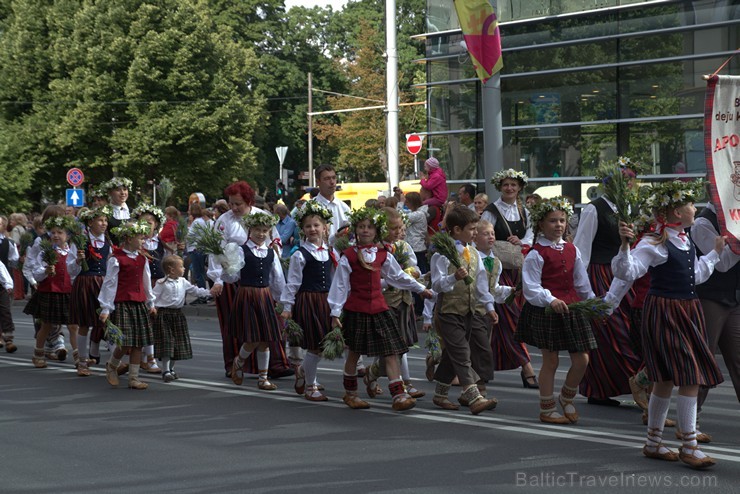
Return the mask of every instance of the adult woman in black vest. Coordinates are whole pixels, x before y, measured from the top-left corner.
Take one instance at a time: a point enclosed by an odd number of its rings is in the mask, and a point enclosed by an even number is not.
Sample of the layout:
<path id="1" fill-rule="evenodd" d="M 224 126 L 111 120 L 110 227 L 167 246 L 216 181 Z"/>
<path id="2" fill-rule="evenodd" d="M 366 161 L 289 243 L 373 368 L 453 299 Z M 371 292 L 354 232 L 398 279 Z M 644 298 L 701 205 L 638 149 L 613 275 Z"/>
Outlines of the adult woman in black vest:
<path id="1" fill-rule="evenodd" d="M 588 368 L 580 387 L 580 393 L 588 398 L 588 404 L 617 406 L 621 403 L 611 397 L 632 393 L 628 380 L 637 373 L 642 363 L 642 358 L 636 354 L 630 336 L 630 303 L 635 293 L 630 289 L 612 315 L 607 319 L 593 323 L 593 331 L 599 347 L 590 351 L 590 360 Z M 616 213 L 616 205 L 605 195 L 593 201 L 582 210 L 578 228 L 573 242 L 580 251 L 582 259 L 586 264 L 592 289 L 597 297 L 603 297 L 608 292 L 614 278 L 611 267 L 611 261 L 617 254 L 621 244 Z M 633 178 L 636 172 L 628 163 L 622 170 Z"/>
<path id="2" fill-rule="evenodd" d="M 531 246 L 534 236 L 528 212 L 521 203 L 519 195 L 529 179 L 525 173 L 509 169 L 498 172 L 491 181 L 501 193 L 500 198 L 487 206 L 480 218 L 493 224 L 497 241 L 507 241 L 518 247 Z M 515 341 L 514 335 L 524 301 L 520 295 L 512 304 L 494 304 L 499 321 L 493 328 L 491 339 L 495 371 L 522 368 L 521 375 L 523 387 L 535 389 L 540 388 L 525 344 Z M 499 282 L 501 285 L 517 287 L 521 278 L 521 269 L 503 269 Z"/>

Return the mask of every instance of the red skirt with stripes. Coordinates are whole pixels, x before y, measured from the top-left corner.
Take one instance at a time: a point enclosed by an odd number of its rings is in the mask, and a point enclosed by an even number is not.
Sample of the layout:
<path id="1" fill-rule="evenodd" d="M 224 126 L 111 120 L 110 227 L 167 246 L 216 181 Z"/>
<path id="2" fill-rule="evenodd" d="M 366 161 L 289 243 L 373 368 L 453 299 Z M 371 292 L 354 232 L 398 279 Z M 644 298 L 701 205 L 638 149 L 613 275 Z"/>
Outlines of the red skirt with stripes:
<path id="1" fill-rule="evenodd" d="M 634 352 L 630 330 L 630 302 L 634 294 L 631 289 L 610 317 L 604 320 L 592 321 L 592 330 L 597 343 L 597 348 L 590 351 L 590 360 L 584 378 L 579 387 L 583 396 L 603 399 L 630 393 L 629 378 L 636 374 L 642 363 L 642 358 Z M 610 265 L 591 264 L 587 269 L 592 288 L 596 296 L 603 296 L 608 292 L 613 276 Z"/>
<path id="2" fill-rule="evenodd" d="M 678 386 L 690 385 L 715 386 L 724 380 L 706 340 L 705 318 L 699 299 L 680 300 L 648 295 L 645 301 L 642 323 L 642 343 L 648 377 L 654 382 L 672 381 Z"/>
<path id="3" fill-rule="evenodd" d="M 325 335 L 331 330 L 331 312 L 328 302 L 328 292 L 316 292 L 300 291 L 297 293 L 293 312 L 293 317 L 295 321 L 303 330 L 303 341 L 300 348 L 311 350 L 320 350 L 320 344 Z"/>
<path id="4" fill-rule="evenodd" d="M 278 319 L 273 298 L 269 287 L 261 287 L 241 286 L 237 291 L 229 319 L 229 335 L 242 342 L 249 343 L 278 341 L 282 339 L 281 330 L 282 326 Z"/>
<path id="5" fill-rule="evenodd" d="M 495 304 L 495 310 L 499 319 L 498 324 L 494 325 L 491 335 L 491 345 L 494 362 L 494 370 L 498 371 L 515 369 L 527 364 L 531 360 L 525 344 L 515 340 L 515 334 L 524 302 L 524 296 L 520 294 L 511 305 L 507 304 Z M 511 269 L 503 269 L 498 283 L 504 286 L 516 287 L 520 280 L 521 274 L 519 270 Z"/>
<path id="6" fill-rule="evenodd" d="M 102 322 L 100 323 L 97 311 L 100 307 L 98 299 L 104 277 L 100 276 L 95 276 L 83 275 L 76 278 L 73 285 L 70 297 L 70 323 L 89 328 L 99 326 L 101 331 L 103 328 Z"/>

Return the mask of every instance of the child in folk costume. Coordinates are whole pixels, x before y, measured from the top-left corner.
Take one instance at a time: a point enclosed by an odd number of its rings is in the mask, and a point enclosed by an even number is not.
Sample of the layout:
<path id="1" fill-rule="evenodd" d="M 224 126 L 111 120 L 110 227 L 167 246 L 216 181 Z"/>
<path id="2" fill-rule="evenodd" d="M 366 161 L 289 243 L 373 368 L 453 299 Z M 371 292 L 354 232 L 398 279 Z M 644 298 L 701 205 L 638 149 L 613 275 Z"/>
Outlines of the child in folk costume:
<path id="1" fill-rule="evenodd" d="M 128 388 L 140 390 L 149 388 L 147 384 L 139 380 L 139 365 L 142 347 L 153 344 L 153 334 L 149 316 L 156 314 L 151 283 L 151 275 L 147 258 L 140 252 L 145 237 L 150 231 L 150 225 L 144 222 L 133 223 L 129 222 L 110 230 L 121 242 L 121 247 L 115 247 L 107 262 L 106 273 L 98 300 L 101 306 L 100 320 L 104 323 L 110 318 L 112 324 L 118 327 L 124 335 L 123 347 L 115 347 L 106 366 L 106 377 L 111 386 L 119 386 L 118 369 L 121 358 L 130 351 L 130 365 L 128 371 Z"/>
<path id="2" fill-rule="evenodd" d="M 165 276 L 161 267 L 161 263 L 165 255 L 165 244 L 159 240 L 158 234 L 160 227 L 165 221 L 165 215 L 160 208 L 149 204 L 140 204 L 130 213 L 133 219 L 147 223 L 150 227 L 150 232 L 145 236 L 142 246 L 146 253 L 152 278 L 152 284 Z M 141 365 L 140 369 L 153 374 L 158 374 L 162 370 L 158 367 L 154 353 L 154 345 L 149 345 L 143 348 Z"/>
<path id="3" fill-rule="evenodd" d="M 579 249 L 563 240 L 569 216 L 574 211 L 571 204 L 566 198 L 557 197 L 550 199 L 545 199 L 533 207 L 532 217 L 538 237 L 534 245 L 525 258 L 522 270 L 523 290 L 526 301 L 517 328 L 516 339 L 542 349 L 543 362 L 539 377 L 540 411 L 539 418 L 541 422 L 556 424 L 577 423 L 579 416 L 573 402 L 580 382 L 584 375 L 589 361 L 588 351 L 596 347 L 589 318 L 582 312 L 569 309 L 568 304 L 595 297 L 588 279 L 585 265 L 581 259 Z M 571 365 L 560 393 L 558 401 L 564 412 L 564 417 L 556 411 L 556 402 L 553 395 L 555 376 L 559 361 L 559 352 L 565 350 L 570 354 Z M 550 313 L 545 309 L 552 308 Z"/>
<path id="4" fill-rule="evenodd" d="M 109 230 L 111 233 L 111 238 L 114 245 L 120 245 L 122 239 L 117 238 L 112 232 L 113 228 L 120 226 L 132 217 L 126 202 L 129 196 L 129 191 L 133 184 L 130 179 L 122 177 L 114 177 L 100 185 L 100 191 L 107 191 L 109 204 L 113 212 L 109 220 Z"/>
<path id="5" fill-rule="evenodd" d="M 108 218 L 113 211 L 108 207 L 85 210 L 79 213 L 78 218 L 86 227 L 87 247 L 79 256 L 85 260 L 87 269 L 82 269 L 79 275 L 75 278 L 70 299 L 70 322 L 78 326 L 77 345 L 80 356 L 80 362 L 77 368 L 77 374 L 81 376 L 89 376 L 88 359 L 94 359 L 94 362 L 99 362 L 99 344 L 103 336 L 104 328 L 98 317 L 99 304 L 98 298 L 106 271 L 107 259 L 111 250 L 111 245 L 106 236 Z M 90 337 L 90 348 L 88 352 L 88 334 L 90 326 L 94 329 Z"/>
<path id="6" fill-rule="evenodd" d="M 296 370 L 294 387 L 297 394 L 303 394 L 308 401 L 327 401 L 326 396 L 318 389 L 317 372 L 318 364 L 321 359 L 321 341 L 331 328 L 331 312 L 327 300 L 333 273 L 336 263 L 336 257 L 326 242 L 328 235 L 327 225 L 332 219 L 332 213 L 317 201 L 308 201 L 294 213 L 294 217 L 301 230 L 302 240 L 298 249 L 291 256 L 286 285 L 281 297 L 283 308 L 282 318 L 286 320 L 291 317 L 303 330 L 303 340 L 301 347 L 306 350 L 303 362 Z"/>
<path id="7" fill-rule="evenodd" d="M 415 405 L 415 400 L 405 391 L 400 371 L 399 356 L 407 352 L 408 348 L 404 337 L 399 330 L 397 322 L 382 296 L 381 289 L 381 277 L 394 287 L 420 293 L 425 298 L 431 297 L 433 293 L 403 271 L 391 254 L 377 244 L 387 233 L 387 217 L 383 212 L 373 208 L 361 208 L 350 214 L 351 225 L 357 240 L 357 245 L 344 251 L 331 286 L 328 299 L 334 328 L 341 328 L 349 351 L 345 361 L 344 374 L 344 403 L 354 409 L 369 408 L 369 404 L 358 397 L 357 390 L 357 362 L 360 355 L 384 357 L 388 377 L 390 381 L 389 389 L 393 398 L 393 409 L 399 411 L 410 409 Z M 339 317 L 342 312 L 344 320 L 340 322 Z"/>
<path id="8" fill-rule="evenodd" d="M 192 359 L 192 351 L 187 322 L 181 310 L 185 302 L 186 295 L 190 294 L 199 297 L 206 297 L 211 293 L 207 290 L 193 285 L 183 277 L 185 269 L 183 259 L 176 255 L 170 255 L 163 259 L 161 266 L 165 276 L 155 282 L 152 290 L 155 298 L 156 316 L 154 322 L 154 334 L 156 355 L 163 363 L 162 378 L 164 382 L 170 382 L 179 377 L 174 370 L 175 361 Z"/>
<path id="9" fill-rule="evenodd" d="M 449 207 L 445 217 L 445 228 L 454 242 L 454 246 L 461 261 L 462 266 L 457 269 L 447 256 L 453 254 L 436 252 L 431 259 L 431 274 L 432 288 L 438 295 L 435 311 L 435 325 L 444 346 L 439 364 L 434 374 L 436 385 L 433 403 L 439 407 L 448 410 L 456 410 L 460 408 L 448 399 L 449 390 L 456 375 L 462 388 L 461 401 L 468 406 L 472 414 L 476 415 L 496 407 L 498 401 L 482 396 L 476 384 L 482 379 L 471 366 L 471 353 L 469 337 L 477 304 L 481 303 L 494 324 L 499 320 L 494 310 L 494 299 L 489 290 L 489 281 L 482 261 L 476 250 L 471 244 L 475 238 L 479 215 L 465 206 Z"/>
<path id="10" fill-rule="evenodd" d="M 279 257 L 267 242 L 273 227 L 277 224 L 277 216 L 265 213 L 253 213 L 243 218 L 243 225 L 248 234 L 248 240 L 237 252 L 238 258 L 230 262 L 235 262 L 243 267 L 231 280 L 225 271 L 222 278 L 227 282 L 240 281 L 229 320 L 228 332 L 230 336 L 243 343 L 232 365 L 231 378 L 235 384 L 241 385 L 243 381 L 243 366 L 250 354 L 256 350 L 259 377 L 258 389 L 268 391 L 276 390 L 277 386 L 267 379 L 270 356 L 269 343 L 282 340 L 282 328 L 275 309 L 275 300 L 279 299 L 285 285 L 284 277 Z"/>
<path id="11" fill-rule="evenodd" d="M 45 222 L 44 226 L 49 234 L 51 243 L 47 248 L 41 243 L 38 253 L 38 257 L 34 264 L 33 278 L 38 285 L 35 302 L 32 307 L 33 316 L 41 321 L 40 329 L 36 336 L 36 344 L 32 361 L 35 367 L 40 368 L 46 367 L 46 362 L 43 345 L 54 325 L 67 325 L 76 365 L 80 364 L 77 349 L 76 326 L 70 325 L 69 312 L 70 294 L 72 290 L 72 281 L 79 271 L 81 260 L 74 245 L 69 245 L 67 241 L 70 224 L 75 219 L 64 216 L 51 217 Z M 56 258 L 53 265 L 49 262 L 52 255 Z"/>
<path id="12" fill-rule="evenodd" d="M 11 299 L 14 289 L 13 279 L 10 273 L 3 263 L 0 261 L 0 342 L 3 342 L 7 353 L 13 353 L 17 351 L 17 347 L 13 342 L 14 325 L 10 309 Z"/>
<path id="13" fill-rule="evenodd" d="M 631 251 L 628 240 L 634 237 L 632 227 L 620 223 L 621 248 L 612 263 L 615 276 L 631 282 L 650 271 L 651 275 L 650 286 L 643 310 L 642 331 L 643 350 L 648 376 L 654 383 L 648 406 L 648 433 L 643 452 L 646 457 L 670 461 L 680 460 L 694 468 L 702 468 L 714 465 L 716 461 L 699 450 L 696 435 L 697 396 L 700 386 L 715 386 L 724 380 L 707 343 L 703 310 L 696 293 L 695 284 L 705 282 L 711 275 L 725 244 L 724 237 L 716 236 L 714 250 L 697 259 L 695 246 L 683 231 L 693 224 L 696 211 L 693 202 L 702 195 L 701 181 L 690 183 L 675 181 L 654 186 L 649 201 L 658 222 L 658 234 L 647 236 Z M 682 444 L 677 455 L 662 444 L 662 433 L 674 385 L 679 387 L 677 403 L 678 428 L 682 433 Z"/>

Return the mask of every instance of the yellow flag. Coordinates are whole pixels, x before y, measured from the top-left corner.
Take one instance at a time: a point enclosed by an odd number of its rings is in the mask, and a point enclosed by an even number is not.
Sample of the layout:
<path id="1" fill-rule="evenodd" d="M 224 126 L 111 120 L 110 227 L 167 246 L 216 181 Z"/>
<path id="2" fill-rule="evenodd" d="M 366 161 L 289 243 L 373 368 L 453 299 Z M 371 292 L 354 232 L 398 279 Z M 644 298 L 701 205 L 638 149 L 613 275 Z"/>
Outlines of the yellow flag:
<path id="1" fill-rule="evenodd" d="M 492 75 L 502 69 L 503 65 L 500 32 L 496 15 L 493 8 L 488 0 L 453 0 L 457 12 L 460 24 L 468 51 L 473 61 L 478 76 L 484 84 Z"/>

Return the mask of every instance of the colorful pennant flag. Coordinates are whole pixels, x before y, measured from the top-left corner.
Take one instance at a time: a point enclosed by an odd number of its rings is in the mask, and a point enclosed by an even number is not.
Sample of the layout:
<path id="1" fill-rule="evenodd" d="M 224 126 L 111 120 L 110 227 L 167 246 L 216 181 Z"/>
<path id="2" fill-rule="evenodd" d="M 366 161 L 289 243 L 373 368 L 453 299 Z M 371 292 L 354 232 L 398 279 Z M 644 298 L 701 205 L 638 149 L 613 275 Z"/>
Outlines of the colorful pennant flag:
<path id="1" fill-rule="evenodd" d="M 503 63 L 501 48 L 501 41 L 497 18 L 489 0 L 453 0 L 462 30 L 467 49 L 473 61 L 478 76 L 484 84 L 492 75 L 502 69 Z"/>

